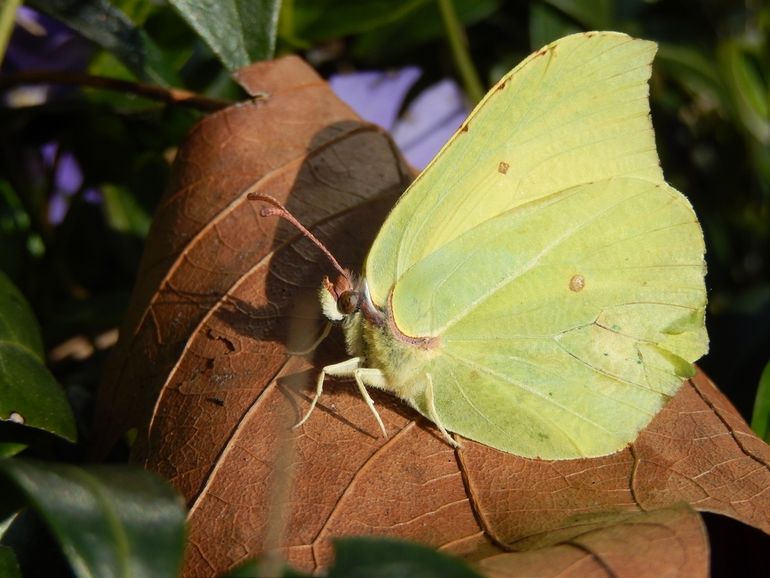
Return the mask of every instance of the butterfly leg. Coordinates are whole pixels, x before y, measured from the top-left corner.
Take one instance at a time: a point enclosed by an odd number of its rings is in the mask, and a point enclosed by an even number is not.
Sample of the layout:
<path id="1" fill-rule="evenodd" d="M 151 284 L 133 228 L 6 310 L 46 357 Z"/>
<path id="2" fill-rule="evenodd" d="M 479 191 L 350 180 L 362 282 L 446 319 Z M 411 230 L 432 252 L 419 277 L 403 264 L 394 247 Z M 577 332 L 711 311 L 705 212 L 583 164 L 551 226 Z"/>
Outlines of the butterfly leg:
<path id="1" fill-rule="evenodd" d="M 380 370 L 375 368 L 359 368 L 354 371 L 354 376 L 360 392 L 372 413 L 373 413 L 382 431 L 385 438 L 389 437 L 381 418 L 374 405 L 374 403 L 366 388 L 367 385 L 381 389 L 386 389 L 386 382 L 384 376 Z"/>
<path id="2" fill-rule="evenodd" d="M 293 426 L 293 429 L 299 428 L 308 420 L 323 392 L 323 386 L 326 375 L 338 377 L 355 377 L 355 374 L 358 369 L 361 362 L 361 358 L 355 357 L 342 362 L 324 367 L 319 374 L 317 382 L 315 395 L 308 410 L 302 419 L 298 423 Z"/>
<path id="3" fill-rule="evenodd" d="M 444 438 L 453 448 L 457 448 L 461 447 L 459 443 L 451 437 L 443 425 L 438 415 L 435 405 L 432 379 L 430 374 L 426 374 L 427 380 L 427 384 L 425 392 L 428 410 L 430 418 L 438 428 L 442 434 Z"/>

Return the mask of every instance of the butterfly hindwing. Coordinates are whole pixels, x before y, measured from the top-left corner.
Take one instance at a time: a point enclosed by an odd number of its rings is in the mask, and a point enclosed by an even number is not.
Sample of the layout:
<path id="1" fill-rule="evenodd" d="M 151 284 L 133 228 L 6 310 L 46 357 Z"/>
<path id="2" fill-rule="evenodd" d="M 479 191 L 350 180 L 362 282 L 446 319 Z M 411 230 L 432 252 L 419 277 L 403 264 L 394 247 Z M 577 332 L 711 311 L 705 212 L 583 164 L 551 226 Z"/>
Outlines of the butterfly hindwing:
<path id="1" fill-rule="evenodd" d="M 436 411 L 446 429 L 522 456 L 554 458 L 602 455 L 624 447 L 643 428 L 692 372 L 691 363 L 706 351 L 707 341 L 702 318 L 705 304 L 703 242 L 700 228 L 687 200 L 670 186 L 633 178 L 618 178 L 575 187 L 530 205 L 512 210 L 473 228 L 412 267 L 396 284 L 392 302 L 397 325 L 409 335 L 437 335 L 439 352 L 426 370 L 434 382 Z"/>

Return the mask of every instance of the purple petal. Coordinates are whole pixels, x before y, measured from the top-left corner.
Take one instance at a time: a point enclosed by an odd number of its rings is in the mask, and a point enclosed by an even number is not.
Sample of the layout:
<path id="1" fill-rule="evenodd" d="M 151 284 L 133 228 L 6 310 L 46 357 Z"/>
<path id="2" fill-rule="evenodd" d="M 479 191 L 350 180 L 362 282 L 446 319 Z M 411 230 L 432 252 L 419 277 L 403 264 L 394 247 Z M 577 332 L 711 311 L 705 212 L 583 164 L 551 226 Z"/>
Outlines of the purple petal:
<path id="1" fill-rule="evenodd" d="M 40 155 L 44 165 L 43 169 L 47 175 L 52 173 L 53 182 L 48 207 L 48 218 L 50 223 L 57 225 L 63 221 L 68 211 L 71 197 L 80 190 L 84 182 L 83 174 L 75 156 L 69 151 L 60 149 L 59 143 L 51 142 L 40 147 Z M 97 203 L 101 201 L 101 194 L 97 189 L 89 188 L 84 191 L 84 198 L 85 202 Z"/>
<path id="2" fill-rule="evenodd" d="M 69 206 L 69 199 L 60 194 L 55 194 L 49 199 L 48 210 L 48 219 L 51 224 L 58 225 L 63 221 L 67 213 Z"/>
<path id="3" fill-rule="evenodd" d="M 82 172 L 73 154 L 65 151 L 60 156 L 56 165 L 55 184 L 55 189 L 67 195 L 71 195 L 78 191 L 83 183 L 83 177 Z"/>
<path id="4" fill-rule="evenodd" d="M 17 13 L 15 27 L 6 52 L 2 67 L 5 72 L 36 69 L 71 71 L 79 71 L 85 69 L 91 56 L 92 48 L 89 42 L 55 19 L 25 7 L 20 7 Z"/>
<path id="5" fill-rule="evenodd" d="M 329 78 L 329 84 L 338 97 L 349 105 L 360 116 L 368 121 L 379 125 L 389 131 L 393 126 L 404 99 L 407 93 L 421 75 L 420 69 L 416 67 L 407 67 L 395 72 L 380 72 L 374 71 L 335 75 Z"/>
<path id="6" fill-rule="evenodd" d="M 47 168 L 52 167 L 55 161 L 59 148 L 59 144 L 56 142 L 48 142 L 40 147 L 40 152 L 43 160 Z"/>
<path id="7" fill-rule="evenodd" d="M 84 201 L 90 204 L 100 204 L 103 200 L 103 196 L 101 190 L 94 187 L 90 187 L 85 190 L 83 196 Z"/>
<path id="8" fill-rule="evenodd" d="M 409 107 L 404 115 L 396 124 L 391 132 L 400 149 L 411 164 L 418 169 L 424 168 L 459 127 L 467 116 L 468 110 L 462 92 L 454 81 L 446 79 L 433 85 L 421 93 Z"/>
<path id="9" fill-rule="evenodd" d="M 55 142 L 50 142 L 43 145 L 40 149 L 41 155 L 45 165 L 46 172 L 55 169 L 53 190 L 69 195 L 73 194 L 79 190 L 83 183 L 83 178 L 82 171 L 74 155 L 69 151 L 60 149 L 59 143 Z"/>

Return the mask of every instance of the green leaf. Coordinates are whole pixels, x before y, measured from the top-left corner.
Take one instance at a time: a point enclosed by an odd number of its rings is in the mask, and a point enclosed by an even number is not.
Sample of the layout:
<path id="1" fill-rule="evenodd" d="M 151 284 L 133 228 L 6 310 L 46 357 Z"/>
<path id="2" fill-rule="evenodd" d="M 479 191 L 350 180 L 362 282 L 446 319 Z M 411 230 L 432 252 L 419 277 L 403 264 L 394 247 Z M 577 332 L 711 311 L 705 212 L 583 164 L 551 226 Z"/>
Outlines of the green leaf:
<path id="1" fill-rule="evenodd" d="M 111 3 L 123 12 L 130 20 L 138 25 L 143 25 L 147 17 L 158 8 L 158 3 L 145 0 L 111 0 Z"/>
<path id="2" fill-rule="evenodd" d="M 23 443 L 11 442 L 0 442 L 0 458 L 7 458 L 16 455 L 28 447 L 28 444 Z"/>
<path id="3" fill-rule="evenodd" d="M 0 271 L 0 343 L 11 342 L 25 349 L 40 361 L 44 361 L 44 352 L 43 343 L 35 316 L 23 295 L 11 282 L 5 274 Z"/>
<path id="4" fill-rule="evenodd" d="M 208 45 L 230 71 L 237 70 L 255 61 L 270 59 L 273 55 L 281 0 L 170 0 L 189 24 Z"/>
<path id="5" fill-rule="evenodd" d="M 328 573 L 328 578 L 359 578 L 365 576 L 369 578 L 482 578 L 479 574 L 462 562 L 425 546 L 387 538 L 356 537 L 335 540 L 334 544 L 336 556 L 334 565 Z"/>
<path id="6" fill-rule="evenodd" d="M 613 0 L 547 0 L 547 3 L 556 8 L 582 25 L 588 30 L 608 30 L 612 29 L 613 14 Z"/>
<path id="7" fill-rule="evenodd" d="M 371 0 L 364 2 L 357 0 L 294 0 L 281 15 L 281 33 L 311 42 L 364 33 L 392 26 L 405 26 L 404 35 L 410 45 L 414 45 L 414 37 L 433 38 L 445 32 L 436 0 Z M 498 0 L 452 0 L 452 4 L 459 20 L 464 24 L 477 21 L 491 14 L 498 5 Z"/>
<path id="8" fill-rule="evenodd" d="M 107 0 L 30 0 L 30 5 L 57 18 L 96 44 L 111 52 L 127 66 L 138 78 L 151 81 L 164 86 L 180 85 L 181 83 L 173 67 L 166 62 L 164 54 L 144 31 L 136 26 L 123 12 Z"/>
<path id="9" fill-rule="evenodd" d="M 0 575 L 4 578 L 22 578 L 21 572 L 13 550 L 6 547 L 0 546 Z"/>
<path id="10" fill-rule="evenodd" d="M 737 42 L 733 40 L 724 40 L 718 48 L 718 58 L 722 74 L 731 96 L 734 109 L 744 128 L 760 142 L 765 145 L 770 144 L 770 113 L 766 99 L 768 89 L 758 67 L 752 59 L 749 53 Z"/>
<path id="11" fill-rule="evenodd" d="M 530 43 L 530 48 L 536 50 L 545 45 L 561 37 L 581 31 L 579 27 L 575 25 L 574 21 L 566 16 L 561 12 L 544 3 L 533 3 L 530 9 L 529 23 Z"/>
<path id="12" fill-rule="evenodd" d="M 27 349 L 11 342 L 0 342 L 0 419 L 17 423 L 52 433 L 73 442 L 78 438 L 73 415 L 63 390 L 42 362 Z"/>
<path id="13" fill-rule="evenodd" d="M 311 41 L 362 33 L 404 19 L 423 6 L 435 4 L 434 0 L 371 0 L 364 2 L 357 0 L 294 0 L 292 18 L 294 36 Z M 439 18 L 437 7 L 431 8 Z M 440 27 L 440 19 L 436 22 Z"/>
<path id="14" fill-rule="evenodd" d="M 756 395 L 752 414 L 751 425 L 752 430 L 761 438 L 765 441 L 770 443 L 770 362 L 768 362 L 763 371 L 760 378 Z"/>
<path id="15" fill-rule="evenodd" d="M 104 184 L 101 189 L 103 195 L 107 218 L 109 224 L 111 228 L 122 233 L 132 234 L 143 239 L 149 230 L 150 222 L 150 216 L 136 200 L 127 188 L 111 184 Z"/>
<path id="16" fill-rule="evenodd" d="M 1 491 L 20 490 L 50 529 L 78 578 L 111 577 L 176 577 L 181 566 L 185 536 L 184 531 L 185 512 L 180 498 L 166 483 L 156 476 L 138 468 L 122 466 L 96 466 L 84 469 L 69 465 L 11 459 L 0 461 Z"/>
<path id="17" fill-rule="evenodd" d="M 444 36 L 446 32 L 436 1 L 431 1 L 417 6 L 394 21 L 389 20 L 395 15 L 387 14 L 380 20 L 373 19 L 370 29 L 364 27 L 362 22 L 349 22 L 351 31 L 362 34 L 354 40 L 353 52 L 357 58 L 368 61 L 374 61 L 383 54 L 402 54 L 420 45 Z M 492 15 L 499 6 L 498 0 L 453 0 L 453 4 L 459 21 L 466 27 Z M 339 25 L 332 22 L 327 23 L 322 20 L 317 22 L 309 29 L 304 31 L 312 36 L 319 34 L 325 37 L 324 27 Z M 370 6 L 367 2 L 360 6 Z"/>
<path id="18" fill-rule="evenodd" d="M 665 43 L 659 43 L 655 63 L 665 72 L 666 76 L 679 83 L 692 95 L 702 98 L 706 95 L 717 101 L 720 107 L 724 105 L 724 86 L 714 65 L 713 58 L 709 58 L 703 51 L 690 46 Z"/>
<path id="19" fill-rule="evenodd" d="M 44 365 L 42 341 L 34 315 L 23 296 L 4 274 L 0 273 L 0 420 L 10 421 L 49 432 L 74 442 L 77 436 L 74 417 L 64 392 L 53 376 Z M 15 443 L 2 449 L 2 454 L 7 455 L 19 450 Z"/>
<path id="20" fill-rule="evenodd" d="M 21 0 L 5 0 L 0 6 L 0 62 L 3 61 L 7 46 L 14 27 L 16 11 L 21 4 Z"/>

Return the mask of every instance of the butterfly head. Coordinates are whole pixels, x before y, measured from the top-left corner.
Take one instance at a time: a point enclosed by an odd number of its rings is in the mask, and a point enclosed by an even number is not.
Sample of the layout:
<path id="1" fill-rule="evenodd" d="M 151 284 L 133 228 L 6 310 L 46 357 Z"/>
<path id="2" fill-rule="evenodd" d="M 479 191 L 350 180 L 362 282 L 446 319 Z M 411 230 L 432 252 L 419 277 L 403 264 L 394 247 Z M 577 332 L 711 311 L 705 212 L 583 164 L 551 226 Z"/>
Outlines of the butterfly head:
<path id="1" fill-rule="evenodd" d="M 320 299 L 324 316 L 333 321 L 341 321 L 360 311 L 367 321 L 379 326 L 385 322 L 385 315 L 373 303 L 365 280 L 357 281 L 349 270 L 342 268 L 330 251 L 278 201 L 269 195 L 251 192 L 246 195 L 249 200 L 262 202 L 268 205 L 260 210 L 262 217 L 277 216 L 286 220 L 299 230 L 301 234 L 318 247 L 327 257 L 339 274 L 333 284 L 328 277 L 324 278 L 320 292 Z"/>
<path id="2" fill-rule="evenodd" d="M 320 293 L 320 299 L 323 312 L 326 317 L 333 321 L 342 321 L 347 317 L 360 311 L 367 320 L 379 325 L 384 321 L 384 315 L 372 302 L 367 283 L 365 279 L 359 281 L 355 280 L 349 271 L 344 269 L 344 273 L 339 275 L 333 283 L 328 277 L 324 277 Z"/>
<path id="3" fill-rule="evenodd" d="M 359 293 L 355 288 L 349 272 L 345 271 L 346 274 L 340 274 L 333 283 L 328 277 L 324 277 L 320 291 L 320 299 L 323 312 L 326 317 L 333 321 L 341 321 L 348 315 L 353 313 L 357 310 L 360 299 Z"/>

